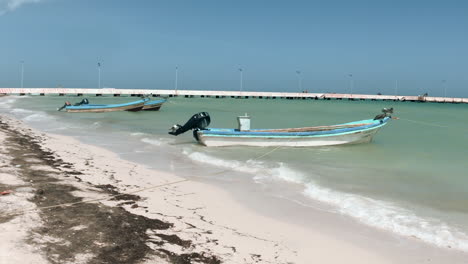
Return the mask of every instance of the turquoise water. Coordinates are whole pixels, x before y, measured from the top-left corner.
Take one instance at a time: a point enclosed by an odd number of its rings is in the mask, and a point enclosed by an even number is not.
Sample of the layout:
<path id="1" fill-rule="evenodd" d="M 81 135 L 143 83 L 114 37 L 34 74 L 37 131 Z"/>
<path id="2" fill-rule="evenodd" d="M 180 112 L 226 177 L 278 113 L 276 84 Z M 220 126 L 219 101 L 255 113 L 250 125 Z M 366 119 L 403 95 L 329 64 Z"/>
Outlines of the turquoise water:
<path id="1" fill-rule="evenodd" d="M 196 170 L 199 177 L 250 177 L 253 182 L 266 185 L 280 183 L 298 185 L 305 200 L 318 201 L 331 206 L 337 213 L 349 216 L 365 224 L 407 236 L 415 236 L 428 243 L 468 251 L 468 109 L 468 105 L 398 102 L 247 99 L 183 98 L 170 98 L 159 112 L 69 113 L 55 111 L 64 101 L 79 102 L 81 97 L 46 97 L 33 96 L 29 97 L 0 97 L 0 111 L 14 116 L 44 131 L 74 136 L 87 143 L 103 146 L 119 153 L 122 157 L 136 160 L 159 169 L 185 173 Z M 169 128 L 175 123 L 184 124 L 194 113 L 205 111 L 210 113 L 212 121 L 210 127 L 237 127 L 236 117 L 248 113 L 251 117 L 251 128 L 278 128 L 336 124 L 372 118 L 384 107 L 394 107 L 395 115 L 401 120 L 393 120 L 379 131 L 370 144 L 312 148 L 267 148 L 245 147 L 208 148 L 197 144 L 189 132 L 175 137 L 167 134 Z M 89 97 L 91 103 L 115 103 L 132 101 L 137 98 Z"/>

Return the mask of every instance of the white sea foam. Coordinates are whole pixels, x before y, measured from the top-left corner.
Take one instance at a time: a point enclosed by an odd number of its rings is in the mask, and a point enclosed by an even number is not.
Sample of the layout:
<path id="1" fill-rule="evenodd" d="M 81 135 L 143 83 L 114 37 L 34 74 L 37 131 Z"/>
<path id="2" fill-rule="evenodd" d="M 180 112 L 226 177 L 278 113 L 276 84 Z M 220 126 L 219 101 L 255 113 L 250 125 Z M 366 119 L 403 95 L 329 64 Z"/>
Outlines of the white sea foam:
<path id="1" fill-rule="evenodd" d="M 276 168 L 270 169 L 270 173 L 273 178 L 274 179 L 278 179 L 289 182 L 299 184 L 303 183 L 306 181 L 305 176 L 301 173 L 292 169 L 287 166 L 282 162 L 280 162 Z"/>
<path id="2" fill-rule="evenodd" d="M 44 128 L 44 131 L 59 131 L 68 130 L 80 128 L 81 127 L 67 126 L 62 126 L 60 127 Z"/>
<path id="3" fill-rule="evenodd" d="M 265 168 L 258 162 L 253 161 L 245 163 L 237 161 L 230 160 L 226 160 L 219 158 L 213 157 L 209 155 L 203 153 L 197 152 L 191 152 L 186 149 L 182 152 L 191 159 L 195 161 L 212 165 L 233 170 L 234 171 L 248 173 L 256 175 L 257 174 L 264 174 Z"/>
<path id="4" fill-rule="evenodd" d="M 12 114 L 26 122 L 42 122 L 47 121 L 54 120 L 54 118 L 44 112 L 39 111 L 35 111 L 19 108 L 15 108 L 10 111 L 11 115 Z"/>
<path id="5" fill-rule="evenodd" d="M 191 159 L 195 161 L 229 169 L 240 172 L 248 173 L 254 175 L 254 180 L 258 182 L 276 179 L 282 180 L 294 183 L 303 183 L 305 179 L 303 174 L 291 169 L 281 162 L 274 164 L 265 164 L 264 162 L 256 160 L 247 160 L 246 162 L 242 162 L 233 160 L 227 160 L 210 156 L 206 154 L 198 152 L 190 152 L 187 148 L 182 152 L 185 154 Z"/>
<path id="6" fill-rule="evenodd" d="M 2 99 L 4 98 L 0 99 L 0 108 L 2 108 L 9 109 L 14 103 L 17 99 L 15 98 Z"/>
<path id="7" fill-rule="evenodd" d="M 23 118 L 24 121 L 29 122 L 41 122 L 53 120 L 54 119 L 50 116 L 44 113 L 34 113 L 36 114 L 29 115 Z"/>
<path id="8" fill-rule="evenodd" d="M 266 181 L 277 180 L 285 181 L 298 184 L 303 184 L 305 187 L 303 194 L 307 197 L 329 204 L 335 207 L 337 212 L 354 218 L 367 225 L 399 234 L 399 235 L 415 237 L 425 242 L 441 247 L 448 247 L 464 251 L 468 251 L 468 235 L 459 229 L 452 227 L 438 219 L 421 217 L 409 210 L 395 204 L 366 197 L 354 194 L 344 193 L 323 187 L 307 179 L 303 173 L 294 170 L 282 163 L 275 164 L 277 166 L 268 165 L 260 161 L 250 161 L 244 162 L 232 160 L 227 160 L 215 157 L 199 152 L 192 152 L 186 149 L 182 152 L 187 155 L 192 160 L 240 172 L 248 173 L 254 175 L 254 179 L 259 183 L 265 183 Z"/>
<path id="9" fill-rule="evenodd" d="M 139 132 L 135 132 L 130 134 L 131 136 L 135 136 L 136 137 L 145 135 L 145 133 Z"/>
<path id="10" fill-rule="evenodd" d="M 377 200 L 358 195 L 343 193 L 319 186 L 313 183 L 308 183 L 304 193 L 308 197 L 336 206 L 339 212 L 346 215 L 351 216 L 368 225 L 390 231 L 405 236 L 412 236 L 420 239 L 423 241 L 442 247 L 450 247 L 464 251 L 468 251 L 468 235 L 462 231 L 447 224 L 437 219 L 427 218 L 422 218 L 411 211 L 391 203 Z"/>
<path id="11" fill-rule="evenodd" d="M 141 140 L 142 142 L 150 144 L 156 146 L 160 146 L 164 143 L 162 141 L 154 138 L 142 138 Z"/>
<path id="12" fill-rule="evenodd" d="M 34 111 L 26 109 L 19 108 L 15 108 L 10 111 L 11 115 L 12 114 L 17 118 L 26 122 L 31 123 L 40 123 L 39 125 L 46 131 L 59 131 L 63 130 L 81 128 L 81 127 L 68 123 L 62 122 L 58 122 L 57 118 L 44 112 L 40 111 Z"/>
<path id="13" fill-rule="evenodd" d="M 19 108 L 15 108 L 10 111 L 13 114 L 23 115 L 28 114 L 35 113 L 35 111 Z"/>

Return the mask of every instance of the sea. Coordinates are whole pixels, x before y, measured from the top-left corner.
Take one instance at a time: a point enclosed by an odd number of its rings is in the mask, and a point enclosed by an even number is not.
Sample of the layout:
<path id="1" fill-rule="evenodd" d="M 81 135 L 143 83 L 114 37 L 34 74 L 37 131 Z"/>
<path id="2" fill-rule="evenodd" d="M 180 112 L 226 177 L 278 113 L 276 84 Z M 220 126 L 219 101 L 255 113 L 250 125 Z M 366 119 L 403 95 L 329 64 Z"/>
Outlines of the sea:
<path id="1" fill-rule="evenodd" d="M 43 96 L 0 96 L 0 112 L 17 118 L 31 126 L 45 132 L 71 136 L 85 143 L 103 147 L 119 154 L 122 158 L 143 164 L 152 168 L 206 181 L 230 181 L 241 178 L 248 184 L 263 186 L 259 190 L 266 190 L 270 186 L 275 186 L 273 194 L 279 197 L 301 197 L 300 202 L 292 199 L 287 202 L 297 202 L 307 210 L 311 210 L 308 204 L 323 204 L 334 213 L 351 218 L 365 225 L 406 237 L 414 237 L 431 245 L 468 252 L 468 105 L 385 101 L 309 100 L 211 98 L 194 98 L 170 97 L 160 111 L 152 112 L 68 113 L 56 111 L 66 101 L 79 102 L 83 97 Z M 195 113 L 208 112 L 211 117 L 210 127 L 223 128 L 237 128 L 237 116 L 248 114 L 251 118 L 251 128 L 281 128 L 336 124 L 372 118 L 387 107 L 393 107 L 396 120 L 392 120 L 378 132 L 371 143 L 353 145 L 299 148 L 289 147 L 206 147 L 197 143 L 190 132 L 177 136 L 168 135 L 168 130 L 175 124 L 183 124 Z M 88 97 L 90 103 L 105 104 L 135 101 L 138 97 Z M 230 185 L 223 185 L 228 191 Z"/>

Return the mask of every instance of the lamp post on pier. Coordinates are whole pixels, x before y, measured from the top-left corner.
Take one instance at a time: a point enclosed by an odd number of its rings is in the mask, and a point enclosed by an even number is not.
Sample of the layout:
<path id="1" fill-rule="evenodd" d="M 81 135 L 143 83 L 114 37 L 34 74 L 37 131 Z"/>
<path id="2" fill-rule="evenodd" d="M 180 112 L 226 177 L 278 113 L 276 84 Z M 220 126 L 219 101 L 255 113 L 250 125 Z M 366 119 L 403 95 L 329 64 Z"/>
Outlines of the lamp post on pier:
<path id="1" fill-rule="evenodd" d="M 447 81 L 446 80 L 442 80 L 442 82 L 444 90 L 444 97 L 447 97 Z"/>
<path id="2" fill-rule="evenodd" d="M 175 93 L 177 96 L 178 84 L 178 66 L 176 66 L 175 69 L 175 85 L 174 83 L 175 87 Z"/>
<path id="3" fill-rule="evenodd" d="M 395 96 L 399 95 L 398 94 L 398 80 L 395 80 Z"/>
<path id="4" fill-rule="evenodd" d="M 101 86 L 101 63 L 99 62 L 97 63 L 98 71 L 98 87 L 100 90 Z"/>
<path id="5" fill-rule="evenodd" d="M 301 72 L 302 71 L 298 70 L 296 72 L 298 79 L 298 87 L 300 92 L 303 92 L 302 87 L 302 79 Z"/>
<path id="6" fill-rule="evenodd" d="M 19 62 L 21 63 L 21 80 L 20 85 L 22 89 L 24 86 L 24 61 Z"/>
<path id="7" fill-rule="evenodd" d="M 239 70 L 240 76 L 240 92 L 244 91 L 243 90 L 243 69 L 241 68 L 237 69 Z"/>
<path id="8" fill-rule="evenodd" d="M 348 74 L 348 76 L 350 79 L 349 87 L 350 89 L 350 94 L 353 94 L 354 82 L 353 78 L 353 74 Z"/>

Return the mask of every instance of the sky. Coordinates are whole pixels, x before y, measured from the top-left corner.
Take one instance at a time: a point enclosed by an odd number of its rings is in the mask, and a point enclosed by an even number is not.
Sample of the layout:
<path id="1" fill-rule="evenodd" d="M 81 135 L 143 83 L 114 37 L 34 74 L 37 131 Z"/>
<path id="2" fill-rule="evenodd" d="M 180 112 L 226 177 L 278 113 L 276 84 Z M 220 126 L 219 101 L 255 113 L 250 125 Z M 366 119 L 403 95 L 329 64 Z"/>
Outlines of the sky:
<path id="1" fill-rule="evenodd" d="M 468 97 L 468 1 L 447 0 L 443 1 L 326 0 L 320 1 L 240 0 L 234 1 L 200 0 L 0 0 L 0 87 L 21 87 L 21 69 L 23 69 L 23 87 L 49 87 L 98 88 L 99 69 L 96 64 L 100 63 L 101 87 L 148 89 L 175 89 L 175 68 L 178 67 L 178 89 L 199 90 L 240 90 L 242 68 L 242 89 L 249 91 L 320 92 L 415 95 L 426 93 L 433 96 Z"/>

